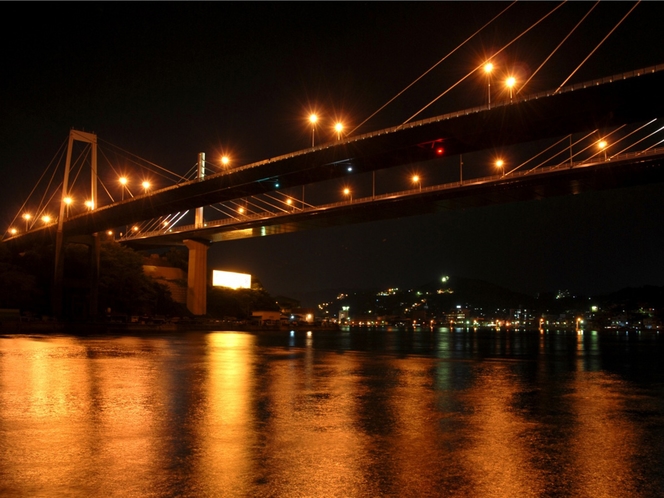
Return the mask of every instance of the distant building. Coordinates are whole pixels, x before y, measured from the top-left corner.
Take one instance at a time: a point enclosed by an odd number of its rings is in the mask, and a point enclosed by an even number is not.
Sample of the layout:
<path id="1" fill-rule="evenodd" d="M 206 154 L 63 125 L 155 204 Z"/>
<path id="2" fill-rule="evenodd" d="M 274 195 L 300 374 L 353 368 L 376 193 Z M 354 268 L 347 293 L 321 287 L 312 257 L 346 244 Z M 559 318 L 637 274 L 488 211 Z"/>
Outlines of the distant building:
<path id="1" fill-rule="evenodd" d="M 277 304 L 281 310 L 285 314 L 290 314 L 294 310 L 300 308 L 300 301 L 295 299 L 280 295 L 280 296 L 275 297 Z"/>

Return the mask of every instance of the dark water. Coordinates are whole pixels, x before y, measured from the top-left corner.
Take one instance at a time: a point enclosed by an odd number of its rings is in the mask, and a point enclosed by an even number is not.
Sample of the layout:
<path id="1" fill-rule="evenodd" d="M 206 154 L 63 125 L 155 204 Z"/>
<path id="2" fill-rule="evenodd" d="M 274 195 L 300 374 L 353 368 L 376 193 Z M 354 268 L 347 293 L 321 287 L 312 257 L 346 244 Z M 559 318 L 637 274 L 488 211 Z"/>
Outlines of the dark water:
<path id="1" fill-rule="evenodd" d="M 236 333 L 232 332 L 176 334 L 146 337 L 0 336 L 0 496 L 303 496 L 413 496 L 510 497 L 535 496 L 604 497 L 664 496 L 664 334 L 613 333 L 440 331 L 389 331 Z"/>

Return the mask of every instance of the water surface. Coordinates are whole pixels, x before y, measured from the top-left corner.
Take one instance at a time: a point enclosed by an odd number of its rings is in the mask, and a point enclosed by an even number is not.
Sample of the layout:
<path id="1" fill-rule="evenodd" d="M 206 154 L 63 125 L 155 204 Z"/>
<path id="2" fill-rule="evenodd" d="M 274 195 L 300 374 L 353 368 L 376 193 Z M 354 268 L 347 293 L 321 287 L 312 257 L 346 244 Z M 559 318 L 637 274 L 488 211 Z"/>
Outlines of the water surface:
<path id="1" fill-rule="evenodd" d="M 378 330 L 242 333 L 238 332 L 180 333 L 144 336 L 0 336 L 0 496 L 406 496 L 501 497 L 505 496 L 636 497 L 662 496 L 664 484 L 664 341 L 660 334 L 484 331 L 438 329 L 431 331 Z"/>

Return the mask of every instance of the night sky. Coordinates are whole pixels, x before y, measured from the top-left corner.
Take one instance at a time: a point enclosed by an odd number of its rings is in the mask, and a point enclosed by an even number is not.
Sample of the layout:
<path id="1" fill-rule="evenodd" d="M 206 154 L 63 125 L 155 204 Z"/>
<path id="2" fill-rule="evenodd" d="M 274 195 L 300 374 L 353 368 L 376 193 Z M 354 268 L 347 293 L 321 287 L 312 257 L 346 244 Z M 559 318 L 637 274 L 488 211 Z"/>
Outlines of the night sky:
<path id="1" fill-rule="evenodd" d="M 99 138 L 182 174 L 192 167 L 200 150 L 212 158 L 224 152 L 231 155 L 235 164 L 245 164 L 310 146 L 311 130 L 306 120 L 312 110 L 321 116 L 320 133 L 331 139 L 333 119 L 340 118 L 354 128 L 510 4 L 506 3 L 370 3 L 258 3 L 26 4 L 2 4 L 5 26 L 2 45 L 0 163 L 5 180 L 0 199 L 3 226 L 8 227 L 32 188 L 72 128 L 98 133 Z M 211 268 L 249 272 L 259 278 L 270 293 L 306 299 L 318 290 L 419 285 L 448 274 L 481 279 L 526 293 L 563 289 L 590 295 L 631 286 L 664 285 L 664 209 L 662 184 L 475 209 L 217 244 L 208 254 Z M 402 123 L 498 49 L 559 4 L 530 2 L 513 4 L 500 18 L 358 130 L 358 134 Z M 660 26 L 664 8 L 659 1 L 641 3 L 567 84 L 664 63 Z M 530 82 L 526 93 L 554 88 L 561 84 L 634 4 L 603 1 Z M 497 66 L 512 68 L 521 78 L 530 76 L 594 4 L 570 1 L 496 58 Z M 486 79 L 472 77 L 419 115 L 418 119 L 486 103 Z M 20 34 L 12 34 L 11 26 L 20 26 Z"/>

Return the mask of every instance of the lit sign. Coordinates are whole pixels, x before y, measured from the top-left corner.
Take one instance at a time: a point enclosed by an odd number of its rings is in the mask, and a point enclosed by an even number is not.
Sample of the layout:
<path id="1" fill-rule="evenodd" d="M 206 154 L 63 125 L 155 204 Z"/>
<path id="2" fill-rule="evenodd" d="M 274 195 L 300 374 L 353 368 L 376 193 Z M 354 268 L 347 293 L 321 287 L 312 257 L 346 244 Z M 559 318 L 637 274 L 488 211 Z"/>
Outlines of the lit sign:
<path id="1" fill-rule="evenodd" d="M 251 275 L 242 273 L 213 270 L 212 277 L 212 285 L 215 286 L 227 287 L 235 289 L 242 288 L 251 288 Z"/>

